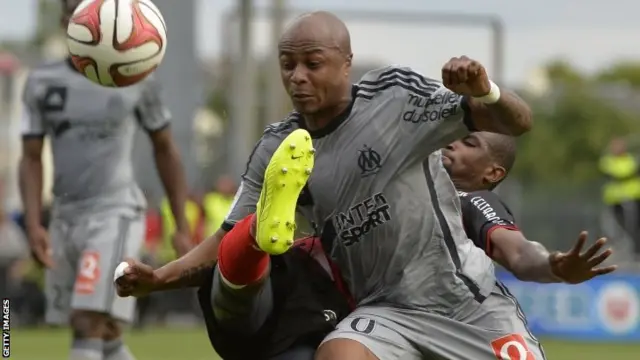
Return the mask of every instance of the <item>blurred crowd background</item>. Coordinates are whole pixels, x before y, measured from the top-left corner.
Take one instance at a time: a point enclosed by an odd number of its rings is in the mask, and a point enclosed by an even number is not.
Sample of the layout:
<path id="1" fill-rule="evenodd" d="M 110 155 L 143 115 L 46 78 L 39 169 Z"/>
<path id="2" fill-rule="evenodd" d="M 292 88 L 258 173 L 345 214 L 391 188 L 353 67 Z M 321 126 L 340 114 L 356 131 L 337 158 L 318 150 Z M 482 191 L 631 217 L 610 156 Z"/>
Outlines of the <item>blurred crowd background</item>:
<path id="1" fill-rule="evenodd" d="M 497 190 L 516 215 L 526 235 L 552 249 L 568 249 L 583 229 L 595 236 L 607 235 L 617 252 L 613 260 L 623 265 L 623 273 L 633 277 L 640 250 L 640 49 L 634 45 L 640 3 L 630 1 L 580 2 L 569 0 L 540 0 L 536 2 L 453 0 L 445 2 L 362 0 L 340 1 L 264 0 L 155 0 L 168 25 L 168 52 L 157 75 L 164 87 L 165 99 L 174 116 L 173 131 L 181 151 L 191 190 L 187 211 L 196 243 L 216 230 L 228 210 L 247 159 L 265 124 L 280 120 L 291 108 L 281 87 L 274 47 L 286 21 L 303 11 L 318 9 L 334 11 L 350 25 L 355 56 L 354 82 L 367 70 L 391 63 L 407 64 L 437 79 L 441 65 L 452 56 L 467 55 L 484 63 L 495 81 L 516 90 L 532 104 L 535 116 L 535 130 L 520 139 L 518 158 L 511 177 Z M 21 211 L 17 183 L 17 163 L 20 153 L 21 89 L 29 69 L 45 61 L 65 56 L 64 32 L 59 29 L 59 0 L 0 0 L 0 293 L 20 300 L 17 318 L 22 325 L 39 325 L 44 308 L 41 292 L 42 272 L 31 263 L 21 227 Z M 134 153 L 139 181 L 149 200 L 145 260 L 158 266 L 174 257 L 169 242 L 173 225 L 153 164 L 146 138 L 141 134 Z M 192 293 L 177 291 L 142 300 L 139 324 L 197 321 Z M 631 325 L 613 335 L 640 337 L 638 326 L 640 287 L 634 278 L 623 281 L 636 291 L 631 299 L 614 294 L 604 310 L 609 320 Z M 591 306 L 582 298 L 552 305 L 553 311 L 590 312 Z M 47 159 L 48 172 L 45 203 L 50 203 L 51 167 Z M 542 310 L 529 303 L 533 312 Z"/>

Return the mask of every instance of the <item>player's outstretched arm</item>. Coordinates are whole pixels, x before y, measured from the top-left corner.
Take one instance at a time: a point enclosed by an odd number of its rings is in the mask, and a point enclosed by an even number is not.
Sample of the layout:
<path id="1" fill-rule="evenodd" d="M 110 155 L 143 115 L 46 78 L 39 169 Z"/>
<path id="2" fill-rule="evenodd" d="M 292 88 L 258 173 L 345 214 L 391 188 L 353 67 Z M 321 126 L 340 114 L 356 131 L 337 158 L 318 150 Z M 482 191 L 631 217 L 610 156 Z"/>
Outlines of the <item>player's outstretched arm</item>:
<path id="1" fill-rule="evenodd" d="M 174 289 L 193 287 L 200 287 L 206 285 L 206 281 L 210 278 L 217 259 L 217 253 L 218 243 L 224 234 L 220 232 L 203 242 L 184 256 L 156 270 L 150 266 L 133 259 L 126 259 L 123 267 L 118 266 L 114 275 L 114 279 L 118 295 L 122 297 L 131 296 L 139 297 L 146 296 L 150 293 Z"/>
<path id="2" fill-rule="evenodd" d="M 606 238 L 600 238 L 586 252 L 581 252 L 587 238 L 587 232 L 583 231 L 580 235 L 576 244 L 570 251 L 565 253 L 559 252 L 549 253 L 545 247 L 539 243 L 527 240 L 521 232 L 502 228 L 498 228 L 491 233 L 491 239 L 490 256 L 496 261 L 510 271 L 520 280 L 544 283 L 562 282 L 577 284 L 591 279 L 597 276 L 614 272 L 617 266 L 597 267 L 611 255 L 612 250 L 608 249 L 598 254 L 599 250 L 606 244 Z"/>
<path id="3" fill-rule="evenodd" d="M 155 271 L 157 282 L 154 287 L 154 291 L 191 287 L 198 287 L 202 286 L 215 266 L 217 259 L 218 248 L 221 240 L 227 232 L 220 228 L 213 236 L 209 237 L 183 256 L 163 266 Z"/>
<path id="4" fill-rule="evenodd" d="M 476 130 L 500 133 L 507 135 L 518 136 L 530 130 L 532 126 L 532 113 L 528 104 L 514 93 L 499 88 L 495 83 L 491 82 L 483 65 L 476 61 L 465 56 L 450 59 L 442 68 L 442 77 L 444 86 L 458 94 L 466 96 L 471 114 L 471 119 Z"/>

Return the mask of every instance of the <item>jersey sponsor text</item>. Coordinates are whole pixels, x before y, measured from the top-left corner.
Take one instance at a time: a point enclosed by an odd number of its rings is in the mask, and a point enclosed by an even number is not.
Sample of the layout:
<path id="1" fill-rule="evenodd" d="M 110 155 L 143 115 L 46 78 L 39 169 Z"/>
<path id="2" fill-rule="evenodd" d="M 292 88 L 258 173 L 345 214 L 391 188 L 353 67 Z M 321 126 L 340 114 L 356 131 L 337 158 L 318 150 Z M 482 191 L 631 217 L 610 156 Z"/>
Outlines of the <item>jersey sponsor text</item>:
<path id="1" fill-rule="evenodd" d="M 340 212 L 334 218 L 339 230 L 340 236 L 343 240 L 345 245 L 349 246 L 359 241 L 362 236 L 368 233 L 373 229 L 385 223 L 391 219 L 390 212 L 390 207 L 388 201 L 382 193 L 378 193 L 352 206 L 347 212 Z"/>
<path id="2" fill-rule="evenodd" d="M 473 205 L 483 214 L 488 221 L 492 222 L 497 225 L 507 225 L 509 224 L 499 216 L 497 214 L 493 208 L 483 197 L 479 196 L 475 196 L 470 200 Z"/>
<path id="3" fill-rule="evenodd" d="M 433 122 L 441 119 L 450 117 L 458 113 L 461 96 L 451 92 L 445 92 L 447 93 L 434 95 L 428 98 L 419 95 L 409 94 L 407 104 L 411 109 L 405 112 L 402 116 L 403 121 L 416 124 L 426 122 Z"/>

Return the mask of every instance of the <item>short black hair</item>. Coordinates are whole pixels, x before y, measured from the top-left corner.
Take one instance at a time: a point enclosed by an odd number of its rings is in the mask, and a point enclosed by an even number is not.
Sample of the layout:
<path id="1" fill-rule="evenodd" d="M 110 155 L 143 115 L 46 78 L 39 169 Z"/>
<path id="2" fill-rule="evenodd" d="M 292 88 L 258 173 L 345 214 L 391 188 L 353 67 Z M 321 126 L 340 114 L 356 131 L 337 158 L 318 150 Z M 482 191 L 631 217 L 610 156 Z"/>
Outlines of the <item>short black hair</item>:
<path id="1" fill-rule="evenodd" d="M 516 159 L 517 145 L 515 137 L 507 135 L 485 132 L 478 134 L 486 141 L 491 159 L 497 164 L 505 169 L 505 177 L 492 185 L 491 189 L 495 188 L 498 185 L 504 180 L 513 167 Z"/>

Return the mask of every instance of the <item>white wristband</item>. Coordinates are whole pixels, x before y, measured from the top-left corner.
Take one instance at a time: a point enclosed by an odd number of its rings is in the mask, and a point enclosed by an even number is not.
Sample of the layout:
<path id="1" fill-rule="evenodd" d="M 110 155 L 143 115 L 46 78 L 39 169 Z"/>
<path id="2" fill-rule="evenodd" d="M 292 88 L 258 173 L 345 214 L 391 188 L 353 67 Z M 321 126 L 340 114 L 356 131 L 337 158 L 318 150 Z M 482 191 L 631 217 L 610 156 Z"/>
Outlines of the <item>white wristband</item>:
<path id="1" fill-rule="evenodd" d="M 493 81 L 489 80 L 490 86 L 490 90 L 488 94 L 480 97 L 474 97 L 474 100 L 475 99 L 482 103 L 487 104 L 492 104 L 496 103 L 500 99 L 501 93 L 500 94 L 500 89 Z"/>

